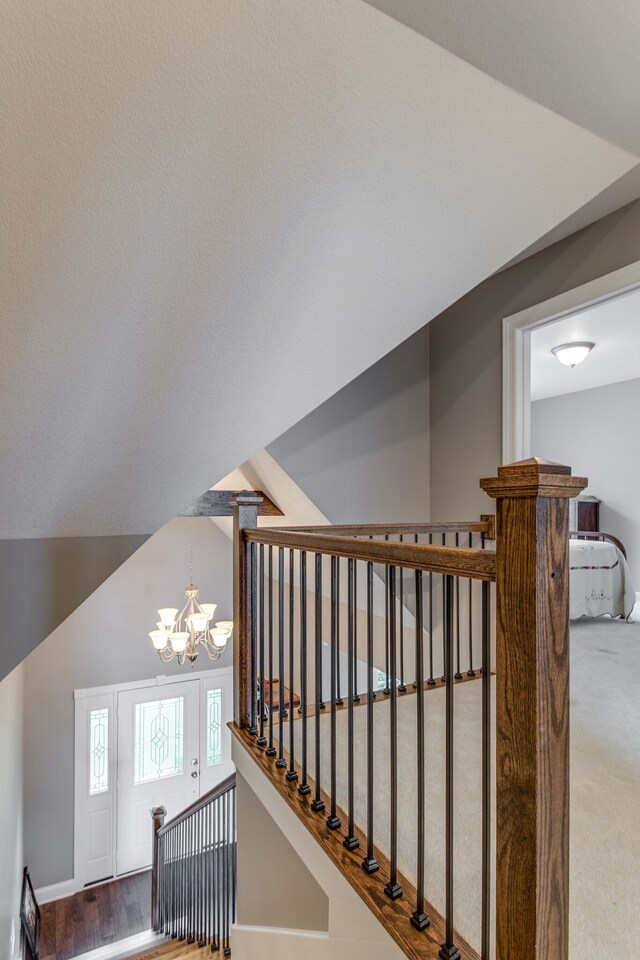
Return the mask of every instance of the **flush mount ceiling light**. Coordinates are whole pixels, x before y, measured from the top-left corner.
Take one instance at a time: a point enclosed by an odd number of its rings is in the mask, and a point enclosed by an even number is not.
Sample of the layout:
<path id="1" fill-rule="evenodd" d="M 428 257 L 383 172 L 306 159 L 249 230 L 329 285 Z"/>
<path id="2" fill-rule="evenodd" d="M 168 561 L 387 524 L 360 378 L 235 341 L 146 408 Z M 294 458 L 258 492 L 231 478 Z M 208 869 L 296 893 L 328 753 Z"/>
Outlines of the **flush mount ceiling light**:
<path id="1" fill-rule="evenodd" d="M 595 345 L 591 342 L 581 341 L 583 342 L 576 342 L 563 344 L 555 347 L 551 351 L 562 364 L 566 366 L 573 367 L 583 361 Z"/>
<path id="2" fill-rule="evenodd" d="M 189 583 L 185 591 L 187 602 L 181 611 L 176 608 L 162 608 L 157 611 L 160 618 L 156 625 L 157 629 L 148 633 L 153 645 L 163 662 L 171 662 L 175 657 L 182 666 L 187 658 L 192 664 L 196 659 L 200 649 L 204 650 L 212 661 L 220 658 L 231 636 L 233 628 L 233 621 L 220 621 L 212 625 L 213 617 L 217 605 L 212 603 L 198 603 L 199 591 L 193 582 L 193 549 L 190 541 L 190 572 Z"/>

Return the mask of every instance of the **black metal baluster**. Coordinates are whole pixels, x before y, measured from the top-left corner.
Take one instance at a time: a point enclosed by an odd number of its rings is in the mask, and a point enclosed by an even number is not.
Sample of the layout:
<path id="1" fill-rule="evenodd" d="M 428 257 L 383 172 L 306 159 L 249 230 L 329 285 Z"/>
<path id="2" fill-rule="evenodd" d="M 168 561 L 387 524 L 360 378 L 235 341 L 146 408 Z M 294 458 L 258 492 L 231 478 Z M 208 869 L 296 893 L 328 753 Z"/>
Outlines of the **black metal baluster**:
<path id="1" fill-rule="evenodd" d="M 354 819 L 354 675 L 356 668 L 356 662 L 354 654 L 355 628 L 355 621 L 357 614 L 355 603 L 355 586 L 357 570 L 354 559 L 349 558 L 348 563 L 348 616 L 347 620 L 348 668 L 348 729 L 347 742 L 348 756 L 347 760 L 348 768 L 348 824 L 347 835 L 343 842 L 344 846 L 349 850 L 355 850 L 359 845 L 359 841 L 355 836 Z"/>
<path id="2" fill-rule="evenodd" d="M 340 558 L 336 557 L 337 574 L 336 585 L 336 606 L 337 610 L 336 629 L 336 646 L 337 650 L 336 661 L 336 692 L 335 703 L 339 706 L 343 706 L 343 699 L 341 695 L 341 654 L 340 633 L 341 629 L 340 606 Z"/>
<path id="3" fill-rule="evenodd" d="M 195 909 L 195 924 L 194 928 L 195 942 L 200 946 L 202 928 L 201 923 L 203 880 L 201 873 L 202 863 L 201 828 L 201 810 L 197 810 L 194 816 L 195 825 L 195 843 L 196 871 L 194 891 Z"/>
<path id="4" fill-rule="evenodd" d="M 427 681 L 428 685 L 436 685 L 436 680 L 434 677 L 434 658 L 433 651 L 434 647 L 433 638 L 433 573 L 430 571 L 428 575 L 428 609 L 429 653 L 429 675 Z M 429 545 L 433 544 L 433 536 L 429 533 Z"/>
<path id="5" fill-rule="evenodd" d="M 298 774 L 294 767 L 294 755 L 295 733 L 294 720 L 295 712 L 295 691 L 294 644 L 295 632 L 294 627 L 295 601 L 294 586 L 295 554 L 291 548 L 289 554 L 289 580 L 290 584 L 289 595 L 289 704 L 288 712 L 289 716 L 289 753 L 290 757 L 289 768 L 286 775 L 286 779 L 291 782 L 298 780 Z"/>
<path id="6" fill-rule="evenodd" d="M 446 683 L 445 706 L 445 883 L 445 941 L 439 952 L 440 960 L 458 960 L 460 953 L 454 942 L 454 882 L 453 867 L 454 845 L 454 798 L 453 794 L 454 732 L 454 688 L 453 665 L 454 661 L 453 640 L 453 577 L 447 574 L 444 578 L 444 646 Z"/>
<path id="7" fill-rule="evenodd" d="M 468 630 L 469 652 L 469 668 L 467 672 L 467 676 L 472 677 L 476 676 L 476 672 L 473 666 L 474 653 L 473 652 L 473 579 L 469 577 L 468 584 Z M 468 545 L 472 550 L 473 542 L 473 535 L 470 531 Z"/>
<path id="8" fill-rule="evenodd" d="M 491 709 L 491 666 L 490 605 L 490 584 L 482 581 L 482 742 L 483 746 L 482 753 L 482 905 L 481 960 L 489 960 L 491 943 L 491 788 L 492 744 Z"/>
<path id="9" fill-rule="evenodd" d="M 227 861 L 228 849 L 227 826 L 226 800 L 227 795 L 224 793 L 220 800 L 222 825 L 222 859 L 221 863 L 222 869 L 221 899 L 222 913 L 221 938 L 221 947 L 226 955 L 227 939 L 227 923 L 228 919 L 227 908 L 227 892 L 228 888 L 227 875 Z M 273 705 L 271 701 L 271 687 L 270 690 L 270 710 Z"/>
<path id="10" fill-rule="evenodd" d="M 180 901 L 180 927 L 179 940 L 185 940 L 185 903 L 186 873 L 186 825 L 184 821 L 180 825 L 181 866 Z"/>
<path id="11" fill-rule="evenodd" d="M 337 718 L 336 713 L 337 691 L 337 662 L 338 656 L 337 647 L 338 611 L 338 579 L 339 575 L 337 557 L 331 556 L 330 566 L 331 572 L 331 606 L 330 649 L 331 684 L 330 697 L 330 740 L 331 746 L 330 769 L 330 783 L 331 805 L 330 814 L 327 820 L 327 825 L 331 830 L 340 828 L 341 822 L 337 815 L 336 803 L 337 781 Z"/>
<path id="12" fill-rule="evenodd" d="M 389 615 L 389 568 L 387 564 L 385 567 L 385 656 L 385 685 L 382 692 L 386 695 L 390 695 L 390 660 Z M 385 541 L 389 541 L 389 535 L 385 533 Z"/>
<path id="13" fill-rule="evenodd" d="M 287 767 L 287 763 L 284 757 L 284 730 L 285 700 L 284 653 L 284 547 L 278 547 L 278 575 L 279 579 L 278 600 L 278 655 L 279 663 L 278 667 L 279 673 L 278 683 L 279 693 L 279 733 L 278 756 L 276 767 L 283 769 Z"/>
<path id="14" fill-rule="evenodd" d="M 250 734 L 257 736 L 257 701 L 258 691 L 257 666 L 257 548 L 255 543 L 249 543 L 249 550 L 250 607 L 250 682 L 252 691 L 250 709 Z"/>
<path id="15" fill-rule="evenodd" d="M 367 726 L 367 853 L 362 863 L 363 869 L 370 874 L 378 870 L 379 865 L 374 855 L 373 832 L 374 749 L 373 732 L 374 721 L 373 704 L 375 695 L 373 687 L 373 562 L 367 562 Z"/>
<path id="16" fill-rule="evenodd" d="M 455 607 L 456 641 L 456 670 L 454 677 L 458 680 L 462 678 L 461 667 L 461 634 L 460 601 L 460 577 L 455 577 Z M 455 546 L 459 547 L 459 532 L 455 533 Z"/>
<path id="17" fill-rule="evenodd" d="M 425 875 L 425 761 L 424 666 L 423 617 L 423 572 L 416 569 L 415 575 L 416 667 L 417 701 L 417 741 L 417 874 L 416 885 L 417 891 L 416 908 L 410 918 L 413 926 L 421 931 L 430 925 L 430 920 L 425 911 L 425 889 L 424 885 Z"/>
<path id="18" fill-rule="evenodd" d="M 360 697 L 358 689 L 358 613 L 357 590 L 357 575 L 358 567 L 356 561 L 354 569 L 353 590 L 353 607 L 354 611 L 353 628 L 353 662 L 354 678 L 352 699 L 354 703 L 360 702 Z"/>
<path id="19" fill-rule="evenodd" d="M 204 914 L 203 947 L 209 943 L 210 925 L 210 905 L 213 892 L 211 883 L 210 870 L 211 845 L 210 840 L 211 836 L 210 831 L 210 817 L 211 803 L 210 801 L 204 809 L 204 877 L 205 895 Z"/>
<path id="20" fill-rule="evenodd" d="M 231 922 L 234 923 L 236 919 L 237 873 L 237 815 L 236 790 L 234 786 L 232 793 L 231 802 L 232 800 L 232 868 L 232 899 Z"/>
<path id="21" fill-rule="evenodd" d="M 268 692 L 268 708 L 269 718 L 268 722 L 269 736 L 269 740 L 266 755 L 272 757 L 276 755 L 276 751 L 273 740 L 273 722 L 274 706 L 273 683 L 274 678 L 273 663 L 273 548 L 270 544 L 268 550 L 268 580 L 269 584 L 268 595 L 268 636 L 269 648 L 268 667 L 269 671 Z"/>
<path id="22" fill-rule="evenodd" d="M 300 658 L 301 666 L 300 688 L 301 730 L 301 768 L 302 780 L 298 788 L 299 793 L 303 796 L 309 795 L 311 790 L 308 780 L 308 699 L 307 626 L 307 556 L 306 551 L 301 551 L 300 556 L 300 638 L 301 654 Z M 290 779 L 295 779 L 291 774 Z"/>
<path id="23" fill-rule="evenodd" d="M 218 798 L 215 801 L 215 860 L 214 864 L 215 886 L 215 898 L 214 902 L 215 906 L 214 949 L 220 949 L 221 942 L 221 860 L 222 838 L 220 824 L 220 802 Z"/>
<path id="24" fill-rule="evenodd" d="M 442 642 L 443 672 L 442 681 L 446 682 L 447 678 L 446 673 L 445 642 L 445 623 L 446 593 L 445 576 L 441 575 L 442 587 Z M 442 545 L 446 546 L 446 534 L 442 533 Z"/>
<path id="25" fill-rule="evenodd" d="M 403 568 L 399 567 L 399 610 L 400 614 L 399 625 L 400 651 L 400 672 L 398 690 L 400 692 L 404 692 L 407 690 L 404 679 L 404 583 Z M 404 536 L 400 534 L 399 539 L 400 543 L 404 543 Z"/>
<path id="26" fill-rule="evenodd" d="M 188 918 L 187 943 L 194 943 L 195 917 L 195 899 L 194 895 L 195 885 L 195 859 L 194 826 L 194 819 L 191 815 L 187 821 L 188 828 L 189 858 L 188 905 Z"/>
<path id="27" fill-rule="evenodd" d="M 223 881 L 224 930 L 224 956 L 230 956 L 229 931 L 230 891 L 229 886 L 230 881 L 229 874 L 229 855 L 230 851 L 229 840 L 229 792 L 227 791 L 223 797 L 224 842 L 224 857 L 223 866 L 224 870 Z"/>
<path id="28" fill-rule="evenodd" d="M 256 742 L 259 746 L 266 746 L 267 741 L 264 735 L 265 705 L 265 582 L 264 544 L 259 544 L 259 565 L 260 571 L 259 575 L 260 587 L 259 610 L 258 614 L 259 624 L 259 670 L 260 676 L 259 683 L 260 689 L 259 712 L 259 735 Z"/>
<path id="29" fill-rule="evenodd" d="M 322 554 L 315 554 L 315 701 L 316 705 L 315 716 L 315 796 L 311 806 L 316 813 L 325 810 L 325 805 L 321 797 L 321 743 L 320 712 L 325 706 L 322 697 L 322 606 L 323 602 L 322 589 Z"/>
<path id="30" fill-rule="evenodd" d="M 173 939 L 177 936 L 177 918 L 178 914 L 177 897 L 177 864 L 178 866 L 177 855 L 178 850 L 177 841 L 177 833 L 174 827 L 171 831 L 172 867 L 172 888 L 171 911 L 171 925 L 170 934 Z"/>
<path id="31" fill-rule="evenodd" d="M 402 888 L 397 879 L 398 788 L 397 724 L 397 702 L 396 651 L 396 567 L 391 565 L 388 569 L 389 593 L 389 638 L 390 668 L 390 792 L 390 878 L 384 889 L 387 896 L 393 900 L 398 899 L 402 894 Z"/>

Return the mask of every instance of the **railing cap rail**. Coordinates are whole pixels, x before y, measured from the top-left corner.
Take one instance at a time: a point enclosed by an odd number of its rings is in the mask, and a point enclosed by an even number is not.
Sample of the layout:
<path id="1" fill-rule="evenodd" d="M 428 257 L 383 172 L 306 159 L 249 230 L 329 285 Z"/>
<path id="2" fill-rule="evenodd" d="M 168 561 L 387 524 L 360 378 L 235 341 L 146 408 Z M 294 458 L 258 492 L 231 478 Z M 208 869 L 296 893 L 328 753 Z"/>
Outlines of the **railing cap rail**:
<path id="1" fill-rule="evenodd" d="M 398 542 L 381 540 L 363 540 L 352 537 L 321 533 L 293 532 L 281 529 L 262 528 L 241 531 L 245 541 L 270 546 L 274 546 L 375 563 L 404 567 L 426 571 L 487 581 L 495 581 L 496 569 L 495 551 Z"/>
<path id="2" fill-rule="evenodd" d="M 234 772 L 201 797 L 196 800 L 155 832 L 157 837 L 163 836 L 173 828 L 183 822 L 213 801 L 219 798 L 235 786 L 236 782 L 236 775 Z"/>

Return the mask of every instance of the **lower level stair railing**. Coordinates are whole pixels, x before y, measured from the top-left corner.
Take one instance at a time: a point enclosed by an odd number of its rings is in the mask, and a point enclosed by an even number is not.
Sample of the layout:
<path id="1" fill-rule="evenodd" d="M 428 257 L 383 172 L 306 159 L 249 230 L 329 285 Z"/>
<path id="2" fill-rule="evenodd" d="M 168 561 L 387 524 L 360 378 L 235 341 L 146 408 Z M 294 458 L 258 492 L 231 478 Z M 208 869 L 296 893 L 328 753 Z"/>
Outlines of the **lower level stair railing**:
<path id="1" fill-rule="evenodd" d="M 167 823 L 165 807 L 153 808 L 152 924 L 155 931 L 202 947 L 209 946 L 212 951 L 222 950 L 225 956 L 231 955 L 230 933 L 236 909 L 236 781 L 234 773 Z"/>

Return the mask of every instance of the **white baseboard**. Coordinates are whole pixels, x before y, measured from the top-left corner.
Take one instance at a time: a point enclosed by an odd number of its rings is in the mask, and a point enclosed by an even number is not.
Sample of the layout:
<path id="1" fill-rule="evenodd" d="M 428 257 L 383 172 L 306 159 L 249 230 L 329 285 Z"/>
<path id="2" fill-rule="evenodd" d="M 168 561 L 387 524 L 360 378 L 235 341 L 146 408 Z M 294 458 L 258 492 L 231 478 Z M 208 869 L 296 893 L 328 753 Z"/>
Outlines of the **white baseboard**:
<path id="1" fill-rule="evenodd" d="M 332 936 L 328 933 L 238 924 L 234 924 L 231 932 L 232 956 L 239 960 L 254 960 L 257 956 L 262 960 L 298 960 L 302 956 L 312 960 L 351 960 L 355 957 L 366 956 L 368 960 L 398 960 L 403 956 L 396 944 Z"/>
<path id="2" fill-rule="evenodd" d="M 150 929 L 140 933 L 95 949 L 74 957 L 74 960 L 125 960 L 125 958 L 133 957 L 148 949 L 153 948 L 168 941 L 168 937 L 162 934 L 156 934 Z"/>
<path id="3" fill-rule="evenodd" d="M 36 900 L 40 905 L 71 896 L 77 892 L 78 888 L 74 879 L 71 879 L 54 884 L 36 889 L 35 892 Z"/>

